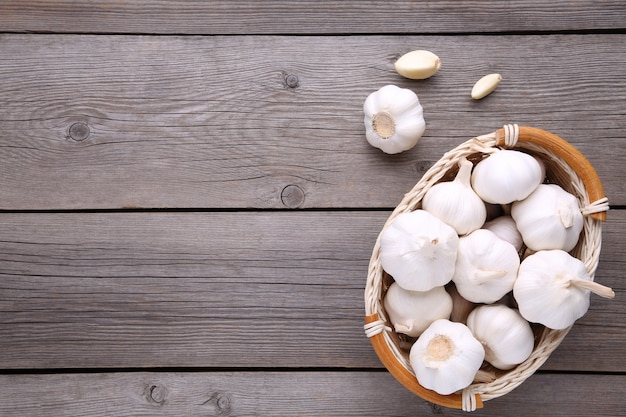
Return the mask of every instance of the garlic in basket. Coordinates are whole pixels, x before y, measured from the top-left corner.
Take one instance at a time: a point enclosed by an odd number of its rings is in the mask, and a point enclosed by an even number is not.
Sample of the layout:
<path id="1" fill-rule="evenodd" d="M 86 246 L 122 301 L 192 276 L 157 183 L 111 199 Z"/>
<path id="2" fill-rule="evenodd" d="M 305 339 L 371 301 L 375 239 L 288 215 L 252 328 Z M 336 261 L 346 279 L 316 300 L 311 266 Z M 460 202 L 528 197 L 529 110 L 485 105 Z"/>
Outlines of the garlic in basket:
<path id="1" fill-rule="evenodd" d="M 515 221 L 525 243 L 528 248 L 536 251 L 540 250 L 561 249 L 568 252 L 573 249 L 577 243 L 583 227 L 583 218 L 576 197 L 555 184 L 540 184 L 526 199 L 513 203 L 511 210 L 511 216 Z"/>
<path id="2" fill-rule="evenodd" d="M 416 94 L 411 90 L 398 87 L 394 85 L 387 85 L 370 94 L 366 99 L 363 106 L 364 112 L 365 135 L 368 142 L 373 146 L 388 154 L 396 154 L 410 149 L 415 146 L 425 131 L 425 122 L 423 116 L 423 109 Z"/>
<path id="3" fill-rule="evenodd" d="M 419 291 L 411 291 L 401 288 L 395 281 L 387 290 L 384 300 L 384 307 L 396 332 L 405 334 L 412 337 L 417 337 L 435 320 L 443 318 L 449 318 L 452 310 L 452 298 L 446 291 L 442 285 L 425 292 Z"/>
<path id="4" fill-rule="evenodd" d="M 482 364 L 485 354 L 483 346 L 472 334 L 468 327 L 460 323 L 455 323 L 445 319 L 439 319 L 432 323 L 418 338 L 411 348 L 409 359 L 418 381 L 423 387 L 433 390 L 440 394 L 445 395 L 451 394 L 470 385 Z"/>
<path id="5" fill-rule="evenodd" d="M 583 262 L 562 250 L 545 250 L 534 253 L 523 260 L 520 266 L 518 276 L 513 289 L 513 294 L 521 314 L 528 321 L 542 324 L 550 329 L 561 330 L 570 326 L 587 312 L 589 305 L 590 291 L 605 298 L 613 298 L 615 294 L 612 289 L 593 282 Z"/>
<path id="6" fill-rule="evenodd" d="M 506 150 L 497 150 L 489 156 L 478 163 L 474 168 L 471 179 L 471 183 L 474 190 L 485 202 L 495 204 L 506 204 L 526 198 L 543 180 L 545 175 L 545 169 L 542 163 L 531 155 L 518 151 L 504 149 Z"/>
<path id="7" fill-rule="evenodd" d="M 515 310 L 502 304 L 480 305 L 470 313 L 467 319 L 467 325 L 477 340 L 481 342 L 485 350 L 485 360 L 495 367 L 504 370 L 510 369 L 526 360 L 532 352 L 534 347 L 534 335 L 529 323 Z"/>
<path id="8" fill-rule="evenodd" d="M 459 235 L 465 235 L 481 227 L 485 222 L 487 214 L 485 204 L 473 190 L 470 183 L 471 173 L 473 164 L 465 158 L 459 159 L 459 170 L 454 180 L 445 182 L 440 182 L 432 186 L 425 194 L 422 203 L 422 208 L 440 219 L 454 228 Z"/>
<path id="9" fill-rule="evenodd" d="M 492 303 L 497 301 L 512 290 L 517 274 L 520 263 L 518 252 L 512 244 L 498 237 L 491 231 L 484 229 L 479 229 L 459 239 L 458 252 L 454 274 L 452 279 L 462 297 L 474 303 Z"/>
<path id="10" fill-rule="evenodd" d="M 444 285 L 450 281 L 454 272 L 454 268 L 459 241 L 459 237 L 453 228 L 424 210 L 417 210 L 400 214 L 381 232 L 380 241 L 380 259 L 383 269 L 393 277 L 402 288 L 414 291 L 427 291 L 435 287 Z"/>

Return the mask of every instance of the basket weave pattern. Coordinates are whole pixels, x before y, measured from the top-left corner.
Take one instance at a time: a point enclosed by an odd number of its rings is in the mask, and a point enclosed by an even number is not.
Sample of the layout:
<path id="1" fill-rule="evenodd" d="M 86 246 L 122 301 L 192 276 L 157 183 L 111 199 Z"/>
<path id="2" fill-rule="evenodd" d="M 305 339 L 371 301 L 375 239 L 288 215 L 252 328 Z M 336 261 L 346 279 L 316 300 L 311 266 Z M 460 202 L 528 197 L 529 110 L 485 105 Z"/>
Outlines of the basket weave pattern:
<path id="1" fill-rule="evenodd" d="M 475 163 L 499 148 L 510 148 L 525 151 L 541 159 L 545 164 L 547 181 L 559 185 L 577 198 L 584 217 L 583 229 L 578 244 L 570 253 L 584 263 L 592 279 L 597 268 L 601 245 L 601 220 L 605 219 L 608 203 L 596 172 L 588 161 L 571 145 L 557 136 L 539 129 L 514 125 L 508 125 L 498 131 L 470 139 L 447 153 L 428 170 L 410 192 L 406 194 L 387 220 L 381 232 L 385 230 L 399 214 L 419 209 L 424 195 L 437 182 L 453 180 L 458 170 L 458 161 L 464 157 Z M 383 364 L 405 387 L 426 400 L 448 407 L 472 411 L 482 406 L 482 402 L 504 395 L 518 386 L 535 372 L 558 346 L 571 328 L 558 331 L 536 326 L 535 347 L 530 357 L 521 364 L 509 371 L 498 371 L 495 381 L 484 383 L 475 382 L 461 392 L 447 396 L 440 395 L 420 386 L 411 367 L 407 350 L 403 348 L 402 337 L 395 333 L 388 321 L 383 305 L 383 299 L 387 289 L 393 280 L 382 268 L 380 260 L 380 233 L 373 250 L 369 266 L 365 292 L 366 332 Z"/>

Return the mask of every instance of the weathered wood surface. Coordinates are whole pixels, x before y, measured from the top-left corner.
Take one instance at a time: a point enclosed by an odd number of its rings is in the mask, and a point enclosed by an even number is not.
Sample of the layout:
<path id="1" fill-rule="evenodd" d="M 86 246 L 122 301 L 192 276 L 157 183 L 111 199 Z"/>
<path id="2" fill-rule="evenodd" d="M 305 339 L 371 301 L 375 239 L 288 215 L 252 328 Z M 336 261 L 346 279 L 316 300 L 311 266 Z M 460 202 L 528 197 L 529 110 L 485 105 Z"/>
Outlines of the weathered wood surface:
<path id="1" fill-rule="evenodd" d="M 528 0 L 516 1 L 514 5 L 505 0 L 455 1 L 450 0 L 406 1 L 299 1 L 295 2 L 273 1 L 254 2 L 221 0 L 208 2 L 200 0 L 169 1 L 147 0 L 129 2 L 109 0 L 95 2 L 24 0 L 19 2 L 3 1 L 0 5 L 0 30 L 15 32 L 192 34 L 299 34 L 322 33 L 331 34 L 344 33 L 435 33 L 606 30 L 623 29 L 626 18 L 626 6 L 622 0 L 587 1 L 589 0 L 540 2 Z"/>
<path id="2" fill-rule="evenodd" d="M 576 145 L 598 170 L 612 205 L 625 205 L 626 152 L 606 152 L 623 148 L 626 129 L 623 104 L 626 100 L 626 35 L 459 36 L 205 37 L 2 35 L 0 45 L 0 112 L 1 210 L 160 208 L 311 208 L 344 207 L 355 208 L 394 207 L 401 197 L 442 154 L 473 136 L 488 133 L 510 122 L 539 127 L 554 132 Z M 421 99 L 427 123 L 426 134 L 412 151 L 391 157 L 368 145 L 364 138 L 362 103 L 369 93 L 390 82 L 415 90 Z M 443 68 L 434 78 L 420 82 L 400 78 L 392 67 L 397 56 L 416 48 L 435 50 L 443 59 Z M 488 72 L 501 72 L 505 80 L 489 100 L 473 101 L 468 94 L 474 82 Z"/>
<path id="3" fill-rule="evenodd" d="M 355 212 L 179 213 L 52 213 L 2 214 L 3 227 L 0 233 L 1 266 L 0 275 L 0 369 L 166 367 L 382 367 L 362 329 L 364 313 L 363 294 L 371 248 L 389 212 Z M 626 231 L 626 211 L 610 211 L 597 281 L 614 288 L 618 296 L 613 301 L 594 297 L 590 310 L 543 368 L 552 370 L 626 372 L 625 322 L 614 318 L 623 316 L 626 310 L 622 272 L 626 267 L 620 242 Z"/>
<path id="4" fill-rule="evenodd" d="M 437 415 L 442 416 L 468 416 L 466 412 L 435 407 L 411 394 L 388 374 L 379 372 L 258 372 L 241 372 L 153 373 L 148 372 L 53 375 L 20 375 L 0 376 L 0 415 L 7 417 L 15 417 L 48 415 L 57 417 L 74 416 L 206 416 L 339 416 L 372 417 Z M 623 394 L 626 387 L 624 378 L 617 375 L 569 375 L 535 374 L 530 380 L 504 397 L 487 402 L 485 408 L 474 412 L 470 416 L 553 417 L 626 416 Z M 584 401 L 571 401 L 572 398 L 584 398 Z"/>
<path id="5" fill-rule="evenodd" d="M 476 416 L 626 416 L 626 376 L 624 260 L 626 227 L 626 122 L 626 4 L 622 1 L 408 1 L 389 2 L 171 1 L 98 2 L 25 0 L 0 2 L 0 348 L 0 416 L 238 415 L 382 416 L 459 415 L 463 412 L 433 407 L 408 392 L 383 369 L 363 331 L 363 291 L 372 245 L 391 209 L 443 153 L 475 135 L 487 133 L 511 122 L 548 129 L 575 144 L 597 169 L 611 203 L 596 280 L 616 290 L 614 301 L 592 297 L 592 306 L 537 374 L 506 396 L 486 403 Z M 425 111 L 427 132 L 416 148 L 401 155 L 387 156 L 365 143 L 361 107 L 366 95 L 387 83 L 417 91 Z M 427 81 L 401 79 L 392 68 L 395 58 L 413 49 L 430 49 L 443 59 L 443 70 Z M 502 72 L 505 81 L 486 100 L 472 101 L 468 93 L 475 80 L 489 72 Z"/>

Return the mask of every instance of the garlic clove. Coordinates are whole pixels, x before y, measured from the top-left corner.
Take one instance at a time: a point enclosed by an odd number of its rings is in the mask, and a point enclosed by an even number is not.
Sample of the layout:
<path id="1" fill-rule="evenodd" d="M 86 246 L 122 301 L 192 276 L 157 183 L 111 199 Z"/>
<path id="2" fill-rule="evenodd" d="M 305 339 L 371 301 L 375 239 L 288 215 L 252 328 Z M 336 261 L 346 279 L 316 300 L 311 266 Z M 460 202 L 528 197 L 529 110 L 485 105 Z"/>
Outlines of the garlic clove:
<path id="1" fill-rule="evenodd" d="M 479 228 L 484 224 L 487 214 L 485 204 L 473 190 L 470 183 L 471 175 L 473 164 L 464 157 L 459 162 L 459 171 L 453 181 L 441 182 L 434 185 L 426 192 L 422 201 L 422 208 L 440 219 L 454 228 L 459 235 L 465 235 Z"/>
<path id="2" fill-rule="evenodd" d="M 562 250 L 543 250 L 530 255 L 523 260 L 520 266 L 518 276 L 513 289 L 513 293 L 521 314 L 528 321 L 541 324 L 551 329 L 562 330 L 572 325 L 588 311 L 590 300 L 590 291 L 606 298 L 614 298 L 614 292 L 609 288 L 593 282 L 583 262 Z"/>
<path id="3" fill-rule="evenodd" d="M 476 303 L 492 303 L 497 301 L 512 290 L 516 279 L 520 261 L 518 253 L 514 246 L 508 242 L 498 237 L 491 231 L 484 229 L 479 229 L 459 239 L 458 251 L 454 274 L 452 279 L 462 297 L 469 301 Z"/>
<path id="4" fill-rule="evenodd" d="M 478 80 L 474 85 L 471 91 L 471 97 L 476 100 L 482 99 L 493 92 L 499 85 L 502 80 L 502 74 L 494 73 L 486 75 Z"/>
<path id="5" fill-rule="evenodd" d="M 451 394 L 470 385 L 481 366 L 483 362 L 485 353 L 484 349 L 480 342 L 474 338 L 471 332 L 464 324 L 451 322 L 445 319 L 440 319 L 433 322 L 419 337 L 411 348 L 409 357 L 410 363 L 416 375 L 418 382 L 424 387 L 443 395 Z"/>
<path id="6" fill-rule="evenodd" d="M 390 224 L 383 229 L 380 236 L 380 259 L 383 269 L 392 276 L 397 283 L 404 289 L 415 291 L 427 291 L 437 286 L 442 286 L 449 282 L 453 276 L 459 241 L 459 237 L 453 228 L 424 210 L 416 210 L 412 212 L 402 213 L 395 217 Z"/>
<path id="7" fill-rule="evenodd" d="M 363 104 L 365 133 L 366 139 L 369 144 L 389 154 L 399 153 L 410 149 L 415 146 L 425 131 L 425 122 L 423 116 L 423 109 L 416 94 L 410 90 L 401 88 L 394 85 L 386 85 L 368 96 Z"/>
<path id="8" fill-rule="evenodd" d="M 452 298 L 443 287 L 439 286 L 425 292 L 419 291 L 410 291 L 404 289 L 394 282 L 388 289 L 385 295 L 383 302 L 385 309 L 396 332 L 405 334 L 412 337 L 417 337 L 435 320 L 443 318 L 449 318 L 453 305 Z"/>
<path id="9" fill-rule="evenodd" d="M 513 203 L 511 211 L 511 215 L 514 220 L 526 246 L 535 251 L 557 249 L 568 251 L 572 250 L 577 243 L 583 228 L 583 217 L 579 207 L 577 198 L 555 184 L 540 184 L 526 199 Z"/>
<path id="10" fill-rule="evenodd" d="M 467 325 L 476 339 L 480 341 L 485 349 L 485 360 L 498 369 L 508 370 L 525 361 L 530 355 L 534 348 L 534 334 L 528 322 L 517 311 L 502 304 L 480 305 L 470 313 L 467 320 Z"/>
<path id="11" fill-rule="evenodd" d="M 394 66 L 397 72 L 404 77 L 411 79 L 425 79 L 435 75 L 441 67 L 441 61 L 437 55 L 429 51 L 423 50 L 417 50 L 406 53 L 395 62 Z"/>
<path id="12" fill-rule="evenodd" d="M 486 158 L 477 163 L 472 173 L 471 184 L 474 190 L 484 202 L 495 204 L 507 204 L 524 199 L 534 191 L 544 178 L 544 169 L 537 159 L 523 152 L 505 149 L 496 151 Z"/>

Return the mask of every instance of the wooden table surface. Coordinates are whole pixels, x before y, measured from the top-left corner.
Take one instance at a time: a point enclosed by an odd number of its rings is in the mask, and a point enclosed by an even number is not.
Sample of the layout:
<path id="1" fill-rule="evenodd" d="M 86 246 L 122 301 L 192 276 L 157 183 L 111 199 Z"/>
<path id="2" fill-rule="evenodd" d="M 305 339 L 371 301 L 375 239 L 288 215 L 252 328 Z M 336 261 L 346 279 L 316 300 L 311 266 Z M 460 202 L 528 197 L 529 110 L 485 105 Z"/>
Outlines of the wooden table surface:
<path id="1" fill-rule="evenodd" d="M 511 393 L 485 403 L 475 416 L 626 416 L 626 294 L 624 286 L 626 218 L 626 4 L 622 0 L 590 1 L 298 1 L 61 1 L 0 1 L 0 416 L 375 416 L 464 415 L 462 411 L 434 406 L 408 392 L 382 366 L 363 330 L 365 282 L 370 255 L 377 235 L 393 208 L 442 154 L 474 136 L 491 132 L 507 123 L 534 126 L 556 133 L 577 147 L 597 169 L 611 206 L 603 231 L 603 248 L 595 280 L 616 290 L 614 301 L 593 296 L 591 308 L 539 371 Z M 388 83 L 415 90 L 423 106 L 428 130 L 415 148 L 399 155 L 385 155 L 365 142 L 362 107 L 365 96 Z M 425 81 L 402 79 L 393 69 L 395 59 L 414 49 L 429 49 L 442 57 L 443 69 Z M 496 93 L 474 102 L 468 92 L 478 78 L 496 71 L 505 77 Z"/>

